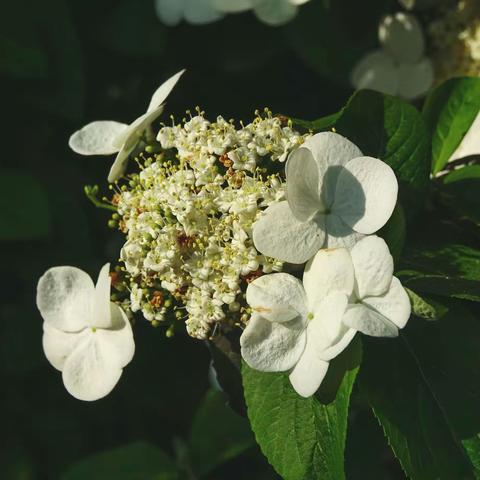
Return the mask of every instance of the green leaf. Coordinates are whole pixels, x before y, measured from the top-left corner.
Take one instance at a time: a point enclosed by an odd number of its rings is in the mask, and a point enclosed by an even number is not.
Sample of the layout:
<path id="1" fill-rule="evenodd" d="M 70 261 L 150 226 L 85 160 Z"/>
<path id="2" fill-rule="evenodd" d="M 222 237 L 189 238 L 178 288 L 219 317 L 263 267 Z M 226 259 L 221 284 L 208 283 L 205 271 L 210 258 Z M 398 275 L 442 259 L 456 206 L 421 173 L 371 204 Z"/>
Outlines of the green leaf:
<path id="1" fill-rule="evenodd" d="M 0 240 L 7 241 L 33 239 L 45 239 L 50 233 L 50 212 L 45 190 L 40 182 L 28 172 L 20 169 L 0 169 L 0 177 L 2 185 L 0 192 L 0 209 L 2 216 L 0 223 Z"/>
<path id="2" fill-rule="evenodd" d="M 437 173 L 442 170 L 470 127 L 480 109 L 480 78 L 465 77 L 450 79 L 433 90 L 426 100 L 423 109 L 424 118 L 432 133 L 432 173 Z"/>
<path id="3" fill-rule="evenodd" d="M 107 479 L 124 480 L 177 480 L 179 477 L 176 467 L 170 458 L 161 450 L 151 444 L 139 441 L 134 443 L 88 457 L 76 464 L 61 476 L 61 480 L 103 480 Z"/>
<path id="4" fill-rule="evenodd" d="M 430 137 L 421 115 L 413 106 L 397 98 L 367 90 L 363 90 L 354 94 L 348 102 L 335 126 L 337 132 L 345 136 L 359 147 L 365 155 L 381 159 L 391 166 L 400 181 L 418 192 L 423 190 L 429 179 L 429 161 Z"/>
<path id="5" fill-rule="evenodd" d="M 480 324 L 463 308 L 457 304 L 452 304 L 448 313 L 436 322 L 426 322 L 411 320 L 399 339 L 366 339 L 364 343 L 364 358 L 359 382 L 384 430 L 391 446 L 407 475 L 414 479 L 470 479 L 479 475 L 478 464 L 478 437 L 480 430 L 480 412 L 478 405 L 480 398 L 480 372 L 477 367 L 480 360 Z"/>
<path id="6" fill-rule="evenodd" d="M 406 288 L 407 293 L 409 297 L 412 307 L 412 314 L 420 318 L 427 320 L 436 320 L 440 318 L 448 312 L 448 308 L 440 303 L 433 300 L 422 297 L 410 289 Z"/>
<path id="7" fill-rule="evenodd" d="M 334 402 L 324 406 L 316 397 L 302 398 L 292 389 L 287 373 L 266 373 L 253 370 L 244 363 L 242 367 L 243 382 L 250 421 L 260 447 L 274 469 L 286 480 L 311 480 L 321 478 L 325 480 L 340 480 L 345 478 L 344 469 L 344 454 L 350 394 L 358 371 L 358 365 L 345 373 Z"/>
<path id="8" fill-rule="evenodd" d="M 456 217 L 469 219 L 480 226 L 480 196 L 478 193 L 480 190 L 480 165 L 471 165 L 454 171 L 443 177 L 443 184 L 440 191 L 440 197 L 444 206 L 454 211 Z"/>
<path id="9" fill-rule="evenodd" d="M 342 111 L 311 121 L 291 118 L 294 128 L 301 129 L 308 131 L 317 132 L 329 129 L 333 127 L 340 116 Z"/>
<path id="10" fill-rule="evenodd" d="M 221 392 L 213 390 L 209 390 L 194 418 L 191 429 L 189 440 L 193 470 L 202 477 L 229 460 L 234 458 L 255 445 L 255 440 L 248 421 L 234 412 L 227 404 L 227 396 Z"/>

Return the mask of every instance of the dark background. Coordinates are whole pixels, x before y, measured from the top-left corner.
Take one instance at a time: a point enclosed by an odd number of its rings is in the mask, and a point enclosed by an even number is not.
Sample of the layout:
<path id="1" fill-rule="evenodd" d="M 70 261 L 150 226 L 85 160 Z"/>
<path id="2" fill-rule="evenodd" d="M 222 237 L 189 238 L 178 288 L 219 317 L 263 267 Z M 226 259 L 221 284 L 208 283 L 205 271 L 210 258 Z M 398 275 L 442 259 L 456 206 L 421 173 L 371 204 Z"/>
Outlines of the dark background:
<path id="1" fill-rule="evenodd" d="M 97 184 L 107 193 L 106 177 L 113 157 L 80 157 L 67 148 L 69 134 L 92 120 L 110 119 L 128 123 L 144 112 L 154 88 L 182 67 L 188 70 L 169 98 L 166 113 L 182 118 L 186 110 L 199 105 L 212 120 L 220 113 L 226 118 L 252 120 L 255 109 L 267 106 L 274 112 L 310 120 L 337 111 L 349 97 L 348 72 L 356 58 L 376 43 L 376 26 L 380 14 L 396 7 L 394 1 L 372 1 L 368 7 L 355 0 L 313 0 L 302 9 L 293 23 L 276 29 L 262 24 L 250 13 L 234 15 L 201 28 L 183 24 L 173 28 L 164 27 L 155 15 L 152 0 L 98 0 L 68 1 L 2 0 L 0 18 L 1 185 L 0 200 L 1 297 L 0 306 L 0 439 L 0 479 L 57 479 L 87 456 L 139 440 L 158 445 L 174 458 L 179 438 L 187 438 L 195 412 L 208 388 L 209 352 L 203 343 L 181 335 L 166 340 L 163 329 L 154 329 L 140 319 L 135 328 L 137 352 L 114 392 L 106 398 L 90 404 L 73 399 L 64 389 L 60 375 L 44 358 L 41 345 L 41 318 L 35 306 L 35 287 L 40 274 L 53 265 L 75 265 L 95 276 L 105 261 L 117 262 L 122 236 L 106 226 L 110 214 L 93 206 L 82 193 L 84 184 Z M 354 405 L 347 454 L 348 479 L 402 478 L 375 420 L 357 394 Z M 277 479 L 256 446 L 210 473 L 206 478 Z"/>

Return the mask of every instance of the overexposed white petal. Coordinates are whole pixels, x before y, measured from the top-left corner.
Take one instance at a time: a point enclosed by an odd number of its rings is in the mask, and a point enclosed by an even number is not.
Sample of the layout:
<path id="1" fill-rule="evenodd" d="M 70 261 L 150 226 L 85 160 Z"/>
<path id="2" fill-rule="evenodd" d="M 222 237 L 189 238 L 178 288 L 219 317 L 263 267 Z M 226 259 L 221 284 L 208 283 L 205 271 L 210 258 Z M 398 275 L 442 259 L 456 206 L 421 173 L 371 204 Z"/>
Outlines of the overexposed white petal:
<path id="1" fill-rule="evenodd" d="M 90 326 L 101 328 L 109 328 L 111 324 L 110 296 L 111 280 L 109 273 L 110 264 L 108 263 L 101 268 L 95 288 L 92 316 L 90 322 Z"/>
<path id="2" fill-rule="evenodd" d="M 40 279 L 37 286 L 36 304 L 43 318 L 50 326 L 66 332 L 76 332 L 87 326 L 93 307 L 94 285 L 90 276 L 78 268 L 67 266 L 49 268 Z"/>
<path id="3" fill-rule="evenodd" d="M 92 401 L 100 399 L 110 393 L 118 381 L 122 373 L 122 369 L 117 350 L 112 344 L 100 336 L 93 333 L 82 339 L 75 349 L 68 357 L 65 362 L 62 374 L 63 381 L 66 389 L 71 395 L 78 399 L 86 401 Z"/>
<path id="4" fill-rule="evenodd" d="M 411 305 L 407 294 L 400 281 L 395 277 L 393 277 L 389 289 L 384 295 L 372 297 L 367 297 L 362 300 L 364 304 L 378 312 L 387 318 L 396 325 L 400 329 L 406 325 L 411 313 Z"/>
<path id="5" fill-rule="evenodd" d="M 308 349 L 303 354 L 298 362 L 293 369 L 289 376 L 289 379 L 294 390 L 302 397 L 307 398 L 313 395 L 319 388 L 327 372 L 329 366 L 329 362 L 320 359 L 313 349 Z"/>
<path id="6" fill-rule="evenodd" d="M 130 323 L 124 311 L 119 306 L 112 302 L 110 302 L 111 326 L 107 329 L 97 329 L 95 334 L 102 338 L 102 340 L 110 345 L 116 350 L 118 359 L 121 367 L 126 366 L 133 358 L 135 351 L 135 346 L 132 328 Z"/>
<path id="7" fill-rule="evenodd" d="M 306 338 L 305 327 L 305 320 L 300 316 L 293 320 L 284 323 L 272 322 L 262 317 L 258 314 L 253 314 L 250 320 L 240 339 L 241 351 L 242 357 L 250 367 L 261 371 L 272 372 L 278 372 L 288 370 L 296 364 L 305 347 Z"/>
<path id="8" fill-rule="evenodd" d="M 353 305 L 349 305 L 343 317 L 343 322 L 349 327 L 359 331 L 367 335 L 377 337 L 394 337 L 398 336 L 398 328 L 394 323 L 383 315 L 363 304 L 355 304 Z"/>
<path id="9" fill-rule="evenodd" d="M 285 168 L 287 181 L 286 184 L 286 194 L 289 205 L 292 212 L 298 220 L 303 221 L 310 220 L 319 210 L 323 211 L 325 208 L 321 198 L 321 194 L 324 174 L 327 166 L 316 161 L 313 157 L 311 150 L 304 148 L 299 148 L 291 153 L 289 157 Z"/>
<path id="10" fill-rule="evenodd" d="M 82 155 L 109 155 L 118 152 L 119 149 L 115 141 L 119 136 L 123 134 L 129 125 L 113 121 L 95 121 L 86 125 L 81 129 L 73 133 L 69 139 L 69 145 L 72 150 Z"/>
<path id="11" fill-rule="evenodd" d="M 399 12 L 393 15 L 386 15 L 379 24 L 379 40 L 385 50 L 390 53 L 397 62 L 413 63 L 419 61 L 424 51 L 424 40 L 422 28 L 416 17 L 411 14 Z"/>
<path id="12" fill-rule="evenodd" d="M 359 157 L 348 162 L 339 174 L 332 211 L 340 217 L 348 225 L 359 233 L 368 234 L 374 233 L 384 225 L 390 217 L 396 204 L 398 189 L 398 184 L 394 172 L 386 163 L 371 157 Z"/>
<path id="13" fill-rule="evenodd" d="M 355 288 L 357 298 L 361 299 L 367 296 L 376 296 L 384 294 L 389 288 L 392 280 L 394 264 L 388 247 L 384 240 L 375 235 L 365 237 L 361 240 L 352 248 L 350 252 L 355 272 Z"/>
<path id="14" fill-rule="evenodd" d="M 134 146 L 129 148 L 122 147 L 115 159 L 111 167 L 110 168 L 109 173 L 107 178 L 108 182 L 113 183 L 117 181 L 125 173 L 130 155 L 133 151 L 135 147 Z"/>
<path id="15" fill-rule="evenodd" d="M 299 315 L 305 314 L 306 297 L 302 283 L 297 278 L 285 273 L 277 273 L 261 276 L 248 285 L 246 293 L 246 300 L 253 311 L 270 321 L 283 322 L 291 320 Z"/>
<path id="16" fill-rule="evenodd" d="M 308 300 L 310 309 L 317 308 L 332 292 L 341 292 L 348 296 L 353 292 L 354 282 L 354 270 L 349 251 L 343 248 L 336 249 L 321 249 L 306 265 L 303 277 L 303 283 Z"/>
<path id="17" fill-rule="evenodd" d="M 403 98 L 410 100 L 417 98 L 425 94 L 433 84 L 434 78 L 434 72 L 432 63 L 430 59 L 425 57 L 415 63 L 403 63 L 399 65 L 398 70 L 399 85 L 398 90 L 398 95 Z"/>
<path id="18" fill-rule="evenodd" d="M 44 353 L 47 359 L 53 367 L 62 372 L 66 360 L 76 347 L 82 340 L 88 332 L 86 331 L 71 333 L 59 330 L 51 326 L 47 322 L 43 322 L 43 331 L 42 344 Z"/>
<path id="19" fill-rule="evenodd" d="M 147 113 L 155 110 L 163 104 L 185 71 L 185 69 L 178 72 L 165 81 L 162 85 L 159 86 L 152 96 L 151 100 L 147 109 Z"/>
<path id="20" fill-rule="evenodd" d="M 298 264 L 306 262 L 321 248 L 325 240 L 324 223 L 324 216 L 318 216 L 310 222 L 301 222 L 296 219 L 290 209 L 288 202 L 285 201 L 270 205 L 253 225 L 253 239 L 256 249 L 265 255 L 281 260 Z"/>
<path id="21" fill-rule="evenodd" d="M 377 50 L 367 54 L 359 60 L 352 71 L 351 82 L 355 89 L 369 89 L 383 93 L 393 95 L 397 94 L 398 88 L 398 70 L 392 57 L 381 50 Z"/>

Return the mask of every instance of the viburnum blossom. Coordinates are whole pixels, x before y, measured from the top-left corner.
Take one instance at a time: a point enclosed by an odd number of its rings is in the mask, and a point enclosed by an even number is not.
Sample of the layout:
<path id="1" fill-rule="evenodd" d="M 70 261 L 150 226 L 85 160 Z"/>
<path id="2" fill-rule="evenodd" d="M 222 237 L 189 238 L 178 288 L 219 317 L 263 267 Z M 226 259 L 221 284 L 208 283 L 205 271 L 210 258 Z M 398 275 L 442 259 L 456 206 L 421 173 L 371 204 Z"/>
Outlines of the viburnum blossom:
<path id="1" fill-rule="evenodd" d="M 268 25 L 275 26 L 286 24 L 294 18 L 300 5 L 307 3 L 310 0 L 211 0 L 212 4 L 218 11 L 228 13 L 235 13 L 252 9 L 257 18 Z"/>
<path id="2" fill-rule="evenodd" d="M 259 115 L 252 123 L 238 127 L 219 116 L 215 122 L 209 122 L 201 111 L 182 123 L 161 127 L 157 137 L 159 143 L 151 146 L 157 153 L 139 156 L 140 172 L 129 176 L 128 181 L 114 196 L 117 224 L 127 237 L 120 256 L 125 268 L 131 300 L 124 305 L 134 311 L 141 311 L 146 319 L 155 323 L 171 321 L 172 313 L 185 320 L 188 333 L 196 338 L 207 338 L 216 327 L 226 330 L 245 323 L 247 318 L 243 296 L 247 283 L 258 276 L 282 269 L 282 262 L 260 254 L 252 243 L 251 230 L 262 209 L 284 198 L 284 184 L 278 172 L 289 152 L 304 142 L 304 137 L 267 111 L 264 116 Z"/>
<path id="3" fill-rule="evenodd" d="M 207 24 L 218 20 L 223 17 L 222 13 L 214 7 L 211 0 L 154 0 L 154 4 L 157 15 L 162 22 L 169 26 L 174 26 L 180 23 L 183 19 L 190 24 L 199 25 Z"/>
<path id="4" fill-rule="evenodd" d="M 240 340 L 242 356 L 250 367 L 263 371 L 291 371 L 289 379 L 297 393 L 305 397 L 312 395 L 319 387 L 327 371 L 330 361 L 347 347 L 358 330 L 368 335 L 392 337 L 398 335 L 398 329 L 405 327 L 410 315 L 410 303 L 407 295 L 397 278 L 393 276 L 393 260 L 384 241 L 377 236 L 369 236 L 359 241 L 351 251 L 343 248 L 321 250 L 308 262 L 303 275 L 303 285 L 297 278 L 285 273 L 266 275 L 252 282 L 248 287 L 246 297 L 253 314 Z"/>
<path id="5" fill-rule="evenodd" d="M 380 160 L 364 156 L 357 146 L 342 136 L 331 132 L 315 134 L 289 156 L 286 167 L 286 186 L 287 200 L 272 204 L 253 226 L 253 237 L 256 248 L 265 255 L 290 263 L 304 263 L 323 247 L 353 246 L 362 235 L 374 233 L 387 222 L 396 204 L 398 185 L 395 175 L 390 167 Z"/>
<path id="6" fill-rule="evenodd" d="M 73 134 L 69 140 L 69 147 L 77 153 L 84 155 L 109 155 L 118 153 L 108 175 L 108 182 L 115 182 L 122 176 L 125 171 L 128 160 L 143 135 L 149 130 L 151 123 L 160 116 L 164 108 L 164 102 L 184 72 L 183 70 L 174 75 L 161 85 L 153 94 L 147 109 L 146 113 L 137 118 L 129 125 L 114 121 L 95 121 L 88 124 Z"/>
<path id="7" fill-rule="evenodd" d="M 382 48 L 366 54 L 354 67 L 351 78 L 354 88 L 359 89 L 366 88 L 412 100 L 422 95 L 429 89 L 433 82 L 434 75 L 431 61 L 424 55 L 425 45 L 422 28 L 415 16 L 407 13 L 400 12 L 393 15 L 386 15 L 379 24 L 379 40 Z"/>
<path id="8" fill-rule="evenodd" d="M 77 268 L 68 266 L 54 267 L 50 269 L 40 278 L 37 288 L 37 305 L 44 320 L 43 329 L 43 349 L 48 360 L 55 368 L 61 371 L 64 384 L 68 392 L 77 399 L 91 401 L 99 399 L 110 393 L 118 381 L 125 366 L 130 362 L 134 354 L 135 347 L 132 330 L 128 319 L 121 308 L 110 300 L 110 287 L 109 264 L 105 264 L 101 270 L 95 286 L 88 274 Z"/>

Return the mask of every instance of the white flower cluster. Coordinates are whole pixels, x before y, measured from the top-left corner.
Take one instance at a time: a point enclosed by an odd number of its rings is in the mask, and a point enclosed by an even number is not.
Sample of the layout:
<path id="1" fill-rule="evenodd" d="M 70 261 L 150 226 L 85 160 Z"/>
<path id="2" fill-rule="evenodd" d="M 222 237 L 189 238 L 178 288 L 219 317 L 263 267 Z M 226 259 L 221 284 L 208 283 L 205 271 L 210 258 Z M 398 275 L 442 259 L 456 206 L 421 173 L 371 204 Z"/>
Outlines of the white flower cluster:
<path id="1" fill-rule="evenodd" d="M 279 175 L 269 172 L 277 164 L 284 161 L 288 153 L 304 141 L 303 137 L 267 111 L 265 116 L 258 115 L 253 122 L 238 129 L 221 117 L 210 123 L 199 110 L 197 115 L 179 125 L 163 126 L 157 136 L 162 151 L 141 161 L 141 172 L 131 176 L 128 189 L 125 185 L 115 197 L 122 230 L 126 233 L 127 240 L 121 252 L 121 258 L 131 279 L 130 308 L 134 311 L 141 310 L 146 320 L 161 322 L 168 316 L 169 306 L 179 313 L 185 309 L 187 331 L 192 337 L 206 339 L 216 324 L 223 322 L 222 328 L 245 322 L 248 318 L 243 309 L 242 284 L 259 275 L 281 270 L 282 262 L 274 260 L 258 253 L 251 238 L 252 225 L 258 217 L 261 211 L 284 197 L 284 185 Z"/>

